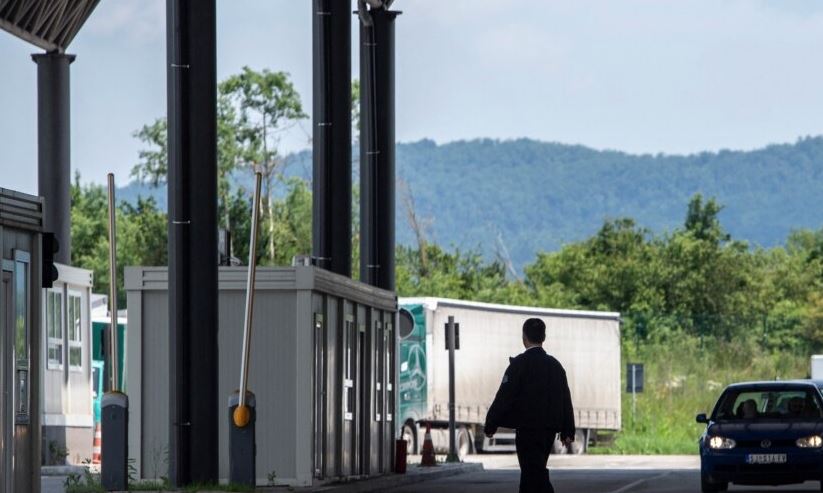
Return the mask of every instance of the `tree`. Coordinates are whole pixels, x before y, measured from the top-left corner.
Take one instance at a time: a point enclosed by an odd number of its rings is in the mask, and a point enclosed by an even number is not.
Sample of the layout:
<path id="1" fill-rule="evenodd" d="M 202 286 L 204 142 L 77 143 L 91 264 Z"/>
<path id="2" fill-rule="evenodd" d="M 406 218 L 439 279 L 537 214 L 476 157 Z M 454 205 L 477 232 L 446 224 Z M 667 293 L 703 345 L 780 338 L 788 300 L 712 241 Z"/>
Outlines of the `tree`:
<path id="1" fill-rule="evenodd" d="M 231 76 L 219 84 L 219 91 L 239 108 L 238 117 L 235 121 L 236 135 L 239 146 L 240 165 L 262 174 L 264 191 L 262 204 L 268 218 L 268 257 L 271 262 L 275 262 L 275 213 L 273 199 L 273 186 L 283 161 L 277 150 L 277 146 L 280 134 L 301 120 L 306 118 L 299 95 L 286 72 L 272 72 L 267 69 L 258 72 L 244 66 L 241 73 Z"/>
<path id="2" fill-rule="evenodd" d="M 109 281 L 108 232 L 108 201 L 105 187 L 97 185 L 80 185 L 80 175 L 76 173 L 71 192 L 72 198 L 72 264 L 93 271 L 94 291 L 100 293 L 108 293 Z M 124 202 L 118 204 L 116 210 L 117 242 L 117 262 L 118 300 L 119 306 L 125 306 L 124 275 L 124 267 L 128 265 L 167 265 L 167 219 L 165 213 L 157 209 L 153 199 L 140 197 L 134 205 Z"/>
<path id="3" fill-rule="evenodd" d="M 713 197 L 704 203 L 701 194 L 695 194 L 689 202 L 685 225 L 686 231 L 691 232 L 696 239 L 708 241 L 718 244 L 729 240 L 730 236 L 722 228 L 718 216 L 722 208 Z"/>
<path id="4" fill-rule="evenodd" d="M 231 229 L 228 211 L 228 204 L 231 193 L 231 178 L 239 158 L 239 148 L 237 136 L 236 111 L 231 102 L 225 95 L 219 93 L 217 101 L 217 124 L 218 214 L 224 228 Z M 148 147 L 138 152 L 139 162 L 132 167 L 131 176 L 141 182 L 157 187 L 166 182 L 168 173 L 168 144 L 167 139 L 168 131 L 166 118 L 158 118 L 153 123 L 145 125 L 133 135 Z"/>
<path id="5" fill-rule="evenodd" d="M 352 80 L 351 109 L 352 135 L 353 134 L 355 143 L 359 142 L 360 138 L 360 83 L 359 79 Z"/>
<path id="6" fill-rule="evenodd" d="M 168 133 L 167 119 L 158 117 L 153 123 L 145 125 L 132 134 L 135 138 L 148 145 L 149 149 L 142 149 L 138 152 L 139 162 L 132 167 L 131 176 L 142 183 L 147 183 L 155 187 L 165 182 L 168 174 L 168 167 L 167 163 L 168 151 L 167 139 Z"/>
<path id="7" fill-rule="evenodd" d="M 428 260 L 427 256 L 428 252 L 427 243 L 426 230 L 430 222 L 428 219 L 420 218 L 417 213 L 413 194 L 410 185 L 405 181 L 401 179 L 398 182 L 398 187 L 406 213 L 407 220 L 414 234 L 417 244 L 417 251 L 419 255 L 419 267 L 420 275 L 425 277 L 428 272 Z"/>

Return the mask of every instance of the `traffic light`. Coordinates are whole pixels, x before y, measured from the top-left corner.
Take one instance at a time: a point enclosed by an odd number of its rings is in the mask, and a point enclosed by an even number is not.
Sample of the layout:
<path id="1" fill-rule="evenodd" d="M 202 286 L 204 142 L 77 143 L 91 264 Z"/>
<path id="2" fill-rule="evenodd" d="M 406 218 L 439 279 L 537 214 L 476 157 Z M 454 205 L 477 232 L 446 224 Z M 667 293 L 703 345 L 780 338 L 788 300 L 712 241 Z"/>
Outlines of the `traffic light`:
<path id="1" fill-rule="evenodd" d="M 53 286 L 53 282 L 58 279 L 58 271 L 54 263 L 54 256 L 59 250 L 59 243 L 53 232 L 47 232 L 42 234 L 42 288 L 50 288 Z"/>

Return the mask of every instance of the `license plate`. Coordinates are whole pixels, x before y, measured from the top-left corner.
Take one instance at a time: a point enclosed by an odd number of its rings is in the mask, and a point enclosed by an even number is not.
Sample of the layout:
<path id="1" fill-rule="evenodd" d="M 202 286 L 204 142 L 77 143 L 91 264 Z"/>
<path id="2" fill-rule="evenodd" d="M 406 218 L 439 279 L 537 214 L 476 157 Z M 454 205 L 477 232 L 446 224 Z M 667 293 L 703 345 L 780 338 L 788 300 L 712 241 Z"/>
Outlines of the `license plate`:
<path id="1" fill-rule="evenodd" d="M 787 462 L 787 454 L 749 454 L 746 459 L 747 464 L 783 464 Z"/>

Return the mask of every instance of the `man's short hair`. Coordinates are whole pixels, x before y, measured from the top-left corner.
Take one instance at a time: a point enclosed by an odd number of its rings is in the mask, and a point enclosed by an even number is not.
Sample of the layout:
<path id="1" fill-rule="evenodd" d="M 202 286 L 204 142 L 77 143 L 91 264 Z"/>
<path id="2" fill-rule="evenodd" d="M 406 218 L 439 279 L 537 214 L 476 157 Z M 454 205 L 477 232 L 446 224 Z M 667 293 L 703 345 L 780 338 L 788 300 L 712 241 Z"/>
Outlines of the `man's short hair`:
<path id="1" fill-rule="evenodd" d="M 540 344 L 544 342 L 546 337 L 546 327 L 544 322 L 538 318 L 528 318 L 523 325 L 523 333 L 531 343 Z"/>

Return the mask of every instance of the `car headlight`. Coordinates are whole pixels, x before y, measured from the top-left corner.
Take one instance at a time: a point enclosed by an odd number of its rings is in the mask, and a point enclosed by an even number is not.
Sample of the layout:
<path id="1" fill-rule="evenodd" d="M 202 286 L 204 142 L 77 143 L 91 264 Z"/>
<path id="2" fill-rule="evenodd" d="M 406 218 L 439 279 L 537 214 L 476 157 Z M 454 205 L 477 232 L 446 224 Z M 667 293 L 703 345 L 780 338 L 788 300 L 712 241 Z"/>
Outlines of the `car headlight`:
<path id="1" fill-rule="evenodd" d="M 796 445 L 801 448 L 819 448 L 823 447 L 823 438 L 818 435 L 813 435 L 807 437 L 801 438 L 796 441 Z"/>
<path id="2" fill-rule="evenodd" d="M 717 436 L 711 436 L 708 441 L 709 448 L 717 450 L 722 449 L 731 449 L 735 447 L 736 443 L 733 439 Z"/>

